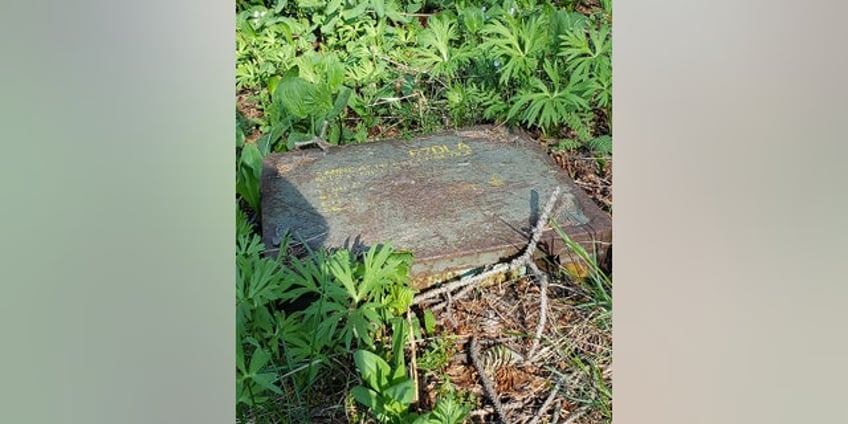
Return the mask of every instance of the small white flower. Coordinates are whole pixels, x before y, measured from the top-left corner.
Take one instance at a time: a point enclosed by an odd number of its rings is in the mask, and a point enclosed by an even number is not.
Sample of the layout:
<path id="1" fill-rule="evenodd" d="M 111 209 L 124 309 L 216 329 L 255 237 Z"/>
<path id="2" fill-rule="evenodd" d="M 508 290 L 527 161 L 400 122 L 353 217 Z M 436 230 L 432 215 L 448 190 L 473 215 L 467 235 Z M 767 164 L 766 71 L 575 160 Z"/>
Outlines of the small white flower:
<path id="1" fill-rule="evenodd" d="M 514 14 L 515 10 L 514 6 L 513 8 L 512 6 L 509 10 L 509 14 L 512 15 Z"/>
<path id="2" fill-rule="evenodd" d="M 258 10 L 255 10 L 253 14 L 254 19 L 255 18 L 258 18 L 260 15 Z"/>
<path id="3" fill-rule="evenodd" d="M 500 63 L 499 60 L 495 60 L 493 63 L 493 64 L 496 69 L 500 67 Z"/>

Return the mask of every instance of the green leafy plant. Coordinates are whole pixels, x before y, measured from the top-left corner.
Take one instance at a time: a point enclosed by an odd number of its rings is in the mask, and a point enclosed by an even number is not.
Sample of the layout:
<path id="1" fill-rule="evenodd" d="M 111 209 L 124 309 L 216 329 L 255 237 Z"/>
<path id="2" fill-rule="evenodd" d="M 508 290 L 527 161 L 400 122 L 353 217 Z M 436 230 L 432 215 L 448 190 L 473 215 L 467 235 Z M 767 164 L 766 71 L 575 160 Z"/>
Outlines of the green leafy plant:
<path id="1" fill-rule="evenodd" d="M 536 70 L 540 59 L 545 53 L 549 35 L 546 29 L 547 17 L 543 15 L 539 15 L 529 18 L 525 21 L 508 14 L 501 18 L 493 20 L 482 29 L 482 33 L 488 37 L 481 45 L 482 49 L 491 51 L 496 61 L 500 74 L 500 85 L 506 85 L 509 81 L 524 80 L 531 77 Z"/>
<path id="2" fill-rule="evenodd" d="M 378 421 L 383 423 L 396 422 L 410 422 L 415 419 L 416 415 L 407 411 L 414 399 L 416 389 L 413 381 L 408 377 L 402 348 L 403 328 L 402 321 L 397 321 L 394 333 L 393 363 L 391 365 L 377 354 L 366 350 L 359 350 L 354 353 L 353 358 L 364 384 L 354 387 L 351 392 L 356 401 L 365 406 L 374 414 Z"/>
<path id="3" fill-rule="evenodd" d="M 558 56 L 565 58 L 567 70 L 575 81 L 588 82 L 593 91 L 598 93 L 597 102 L 600 107 L 608 108 L 611 104 L 611 31 L 609 25 L 603 24 L 598 28 L 578 26 L 567 31 L 560 37 L 561 41 L 560 50 Z"/>
<path id="4" fill-rule="evenodd" d="M 610 69 L 610 62 L 611 44 L 609 40 L 610 26 L 602 25 L 599 29 L 591 28 L 585 30 L 581 28 L 571 29 L 561 36 L 561 50 L 558 55 L 566 58 L 566 68 L 576 80 L 585 80 L 603 68 Z"/>
<path id="5" fill-rule="evenodd" d="M 389 360 L 373 352 L 366 350 L 359 350 L 354 353 L 354 362 L 364 384 L 358 385 L 351 389 L 351 394 L 358 403 L 366 407 L 380 423 L 449 424 L 458 424 L 464 421 L 470 409 L 456 398 L 455 393 L 451 392 L 437 400 L 433 410 L 422 415 L 410 411 L 410 407 L 415 398 L 415 384 L 408 376 L 404 357 L 403 344 L 410 330 L 402 319 L 393 319 L 392 324 L 392 349 L 387 354 Z"/>
<path id="6" fill-rule="evenodd" d="M 371 410 L 380 422 L 401 422 L 400 417 L 406 413 L 414 398 L 414 382 L 407 377 L 405 367 L 393 368 L 384 360 L 374 353 L 364 350 L 360 350 L 354 353 L 354 359 L 357 368 L 367 386 L 357 386 L 352 389 L 352 394 L 357 401 Z"/>
<path id="7" fill-rule="evenodd" d="M 550 33 L 550 38 L 552 42 L 550 49 L 554 51 L 560 48 L 561 37 L 570 31 L 576 31 L 585 28 L 589 23 L 589 17 L 581 13 L 576 12 L 572 10 L 567 10 L 559 9 L 549 11 L 550 21 L 549 29 Z"/>
<path id="8" fill-rule="evenodd" d="M 260 188 L 259 186 L 261 177 L 263 156 L 256 144 L 252 143 L 244 143 L 238 160 L 237 169 L 236 192 L 257 214 L 260 210 Z"/>
<path id="9" fill-rule="evenodd" d="M 446 108 L 454 125 L 457 126 L 472 125 L 484 122 L 485 119 L 501 115 L 506 109 L 506 105 L 500 95 L 494 90 L 486 90 L 474 83 L 460 84 L 456 83 L 448 86 L 444 93 L 446 100 Z"/>
<path id="10" fill-rule="evenodd" d="M 509 111 L 508 120 L 517 117 L 523 122 L 537 126 L 547 133 L 555 127 L 565 124 L 570 124 L 579 130 L 584 127 L 579 119 L 575 120 L 576 113 L 588 109 L 589 105 L 583 96 L 586 90 L 586 86 L 571 79 L 563 82 L 554 64 L 546 59 L 543 67 L 546 74 L 552 83 L 552 87 L 548 87 L 541 79 L 532 76 L 529 87 L 520 91 Z"/>
<path id="11" fill-rule="evenodd" d="M 424 68 L 428 70 L 433 77 L 445 76 L 451 79 L 457 76 L 458 72 L 466 66 L 472 57 L 470 47 L 464 44 L 458 47 L 452 47 L 451 42 L 458 39 L 458 33 L 455 19 L 445 14 L 440 14 L 430 18 L 428 22 L 429 26 L 426 30 L 422 31 L 419 37 L 419 43 L 422 48 L 417 50 L 418 54 L 417 63 Z"/>
<path id="12" fill-rule="evenodd" d="M 261 140 L 257 143 L 246 142 L 244 134 L 243 127 L 250 127 L 254 123 L 237 113 L 236 118 L 236 149 L 237 153 L 236 172 L 236 194 L 241 197 L 256 214 L 260 213 L 260 201 L 259 184 L 261 177 L 263 157 L 269 153 L 269 146 L 265 142 Z"/>
<path id="13" fill-rule="evenodd" d="M 345 318 L 345 324 L 342 330 L 341 336 L 346 348 L 350 348 L 353 338 L 365 346 L 373 347 L 372 334 L 384 324 L 387 319 L 393 315 L 397 316 L 408 308 L 412 301 L 412 291 L 405 286 L 409 279 L 408 274 L 413 257 L 407 253 L 393 254 L 390 241 L 380 249 L 376 246 L 371 247 L 360 263 L 355 264 L 355 257 L 348 251 L 342 251 L 330 265 L 332 273 L 343 288 L 347 303 L 344 308 L 336 308 L 333 312 L 337 318 Z"/>
<path id="14" fill-rule="evenodd" d="M 353 345 L 377 349 L 375 337 L 391 320 L 407 310 L 412 301 L 412 289 L 407 286 L 412 254 L 391 249 L 390 243 L 373 247 L 360 258 L 346 249 L 330 253 L 319 250 L 304 260 L 289 258 L 285 267 L 282 260 L 290 239 L 283 238 L 278 257 L 263 257 L 264 246 L 259 236 L 251 232 L 243 213 L 237 237 L 236 262 L 236 300 L 238 345 L 237 402 L 253 408 L 267 402 L 271 394 L 281 395 L 280 385 L 284 376 L 302 392 L 310 388 L 323 370 L 331 364 L 331 357 L 346 354 Z M 281 308 L 287 302 L 304 303 L 302 309 Z"/>
<path id="15" fill-rule="evenodd" d="M 417 361 L 417 365 L 422 371 L 429 372 L 436 372 L 448 365 L 453 351 L 453 338 L 447 335 L 438 336 L 428 343 L 427 347 L 423 349 Z"/>
<path id="16" fill-rule="evenodd" d="M 236 390 L 236 399 L 238 403 L 243 403 L 250 406 L 255 406 L 265 402 L 269 399 L 263 392 L 268 391 L 277 394 L 282 394 L 281 390 L 273 384 L 277 380 L 278 376 L 275 372 L 263 372 L 263 368 L 269 363 L 271 356 L 267 351 L 260 349 L 255 350 L 249 361 L 245 361 L 245 356 L 241 345 L 238 345 L 237 359 Z"/>
<path id="17" fill-rule="evenodd" d="M 297 54 L 307 48 L 314 39 L 298 36 L 309 32 L 303 21 L 280 15 L 273 10 L 261 5 L 255 5 L 242 10 L 236 14 L 236 88 L 241 89 L 252 89 L 257 90 L 270 78 L 286 71 Z"/>
<path id="18" fill-rule="evenodd" d="M 470 411 L 469 407 L 453 397 L 445 397 L 438 400 L 434 406 L 433 410 L 419 417 L 414 423 L 417 424 L 459 424 L 464 422 Z"/>
<path id="19" fill-rule="evenodd" d="M 246 213 L 241 209 L 237 203 L 235 204 L 236 211 L 236 237 L 239 241 L 242 237 L 246 237 L 254 233 L 254 228 L 249 219 Z M 238 246 L 238 240 L 237 243 Z"/>
<path id="20" fill-rule="evenodd" d="M 260 255 L 264 247 L 259 236 L 248 230 L 243 220 L 237 235 L 236 256 L 236 326 L 238 338 L 237 349 L 237 402 L 256 407 L 268 400 L 265 392 L 280 394 L 280 389 L 273 384 L 277 379 L 275 372 L 263 371 L 272 359 L 271 354 L 259 340 L 271 340 L 275 331 L 274 302 L 282 296 L 279 287 L 283 277 L 279 264 L 272 258 L 264 258 Z M 253 353 L 244 351 L 247 346 Z"/>
<path id="21" fill-rule="evenodd" d="M 271 102 L 266 112 L 270 128 L 262 140 L 269 145 L 276 146 L 275 150 L 292 150 L 297 143 L 308 141 L 317 136 L 323 137 L 330 144 L 339 144 L 342 134 L 339 116 L 347 105 L 351 92 L 350 88 L 343 85 L 344 77 L 344 68 L 335 55 L 323 55 L 312 54 L 299 57 L 295 62 L 296 66 L 280 78 L 272 78 L 269 82 L 269 89 L 272 93 Z M 277 142 L 286 134 L 288 134 L 284 144 L 280 147 Z"/>

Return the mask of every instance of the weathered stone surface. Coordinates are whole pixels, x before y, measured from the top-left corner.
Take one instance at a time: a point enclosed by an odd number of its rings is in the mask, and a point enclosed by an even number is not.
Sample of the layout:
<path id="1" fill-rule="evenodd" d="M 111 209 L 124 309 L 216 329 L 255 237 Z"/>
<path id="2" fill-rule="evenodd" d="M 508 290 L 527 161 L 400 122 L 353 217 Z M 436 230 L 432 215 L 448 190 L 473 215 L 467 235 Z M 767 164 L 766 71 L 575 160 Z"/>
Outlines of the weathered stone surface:
<path id="1" fill-rule="evenodd" d="M 288 232 L 313 247 L 365 247 L 390 240 L 395 248 L 411 251 L 416 255 L 412 273 L 418 286 L 424 286 L 466 270 L 495 263 L 519 253 L 555 187 L 561 187 L 563 205 L 556 221 L 572 238 L 590 247 L 607 246 L 611 236 L 611 220 L 555 164 L 537 145 L 525 137 L 489 127 L 479 127 L 471 130 L 446 132 L 409 141 L 393 140 L 331 148 L 326 152 L 316 149 L 269 155 L 265 160 L 261 186 L 263 238 L 267 246 L 277 245 L 282 235 Z M 557 253 L 563 244 L 548 230 L 544 239 L 552 252 Z"/>

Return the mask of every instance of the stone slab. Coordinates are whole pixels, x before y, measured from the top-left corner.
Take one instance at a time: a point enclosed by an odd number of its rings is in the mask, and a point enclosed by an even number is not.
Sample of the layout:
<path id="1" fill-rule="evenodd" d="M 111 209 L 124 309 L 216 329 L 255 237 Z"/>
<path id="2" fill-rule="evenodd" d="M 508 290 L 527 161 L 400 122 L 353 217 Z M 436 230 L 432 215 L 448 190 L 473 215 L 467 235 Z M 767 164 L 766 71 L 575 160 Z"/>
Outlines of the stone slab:
<path id="1" fill-rule="evenodd" d="M 476 127 L 468 130 L 446 132 L 410 140 L 390 140 L 330 148 L 326 151 L 313 149 L 270 155 L 265 158 L 261 184 L 263 240 L 267 246 L 276 246 L 287 231 L 313 248 L 363 248 L 390 240 L 395 248 L 411 251 L 415 256 L 412 272 L 416 286 L 424 287 L 468 270 L 496 263 L 516 255 L 527 242 L 529 233 L 555 187 L 561 187 L 562 206 L 556 220 L 571 238 L 590 248 L 606 248 L 611 240 L 611 224 L 609 216 L 598 208 L 560 169 L 537 144 L 524 135 L 490 127 Z M 551 229 L 542 238 L 550 253 L 556 254 L 564 248 Z"/>

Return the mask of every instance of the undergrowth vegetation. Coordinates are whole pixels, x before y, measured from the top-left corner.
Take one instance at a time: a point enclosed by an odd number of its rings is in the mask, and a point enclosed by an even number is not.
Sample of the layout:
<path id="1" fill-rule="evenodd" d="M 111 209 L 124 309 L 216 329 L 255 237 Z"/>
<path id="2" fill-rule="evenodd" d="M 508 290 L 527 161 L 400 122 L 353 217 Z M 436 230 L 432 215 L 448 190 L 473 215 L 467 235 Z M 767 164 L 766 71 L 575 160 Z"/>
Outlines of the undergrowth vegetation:
<path id="1" fill-rule="evenodd" d="M 477 124 L 502 124 L 526 128 L 554 150 L 582 148 L 603 156 L 611 153 L 611 2 L 562 1 L 330 0 L 236 0 L 236 88 L 239 98 L 236 119 L 237 180 L 236 289 L 237 315 L 237 408 L 240 422 L 295 422 L 375 420 L 382 423 L 464 423 L 477 401 L 445 379 L 438 388 L 439 397 L 427 412 L 414 408 L 416 392 L 404 354 L 404 344 L 411 338 L 432 337 L 416 366 L 424 372 L 438 373 L 447 366 L 453 340 L 449 334 L 434 335 L 434 314 L 425 310 L 421 321 L 409 317 L 414 291 L 408 283 L 412 254 L 393 249 L 390 242 L 359 252 L 349 250 L 315 251 L 303 256 L 292 256 L 290 246 L 298 241 L 284 238 L 272 255 L 261 242 L 259 185 L 263 158 L 272 152 L 284 152 L 317 138 L 332 145 L 361 143 L 374 138 L 403 137 Z M 578 279 L 590 300 L 586 305 L 611 311 L 609 279 L 595 266 L 590 266 L 589 277 Z M 584 264 L 594 264 L 594 256 L 573 245 Z M 599 408 L 608 408 L 610 400 L 602 396 Z"/>
<path id="2" fill-rule="evenodd" d="M 290 150 L 295 144 L 321 134 L 329 144 L 360 143 L 371 137 L 391 137 L 429 132 L 439 129 L 487 123 L 505 123 L 539 131 L 545 138 L 575 146 L 587 145 L 608 154 L 610 143 L 592 141 L 609 134 L 611 114 L 611 9 L 608 0 L 590 9 L 573 0 L 560 5 L 533 1 L 419 1 L 375 0 L 368 1 L 336 0 L 328 2 L 306 1 L 241 0 L 237 1 L 236 88 L 250 100 L 260 115 L 240 122 L 239 132 L 261 134 L 262 144 L 275 151 Z"/>

